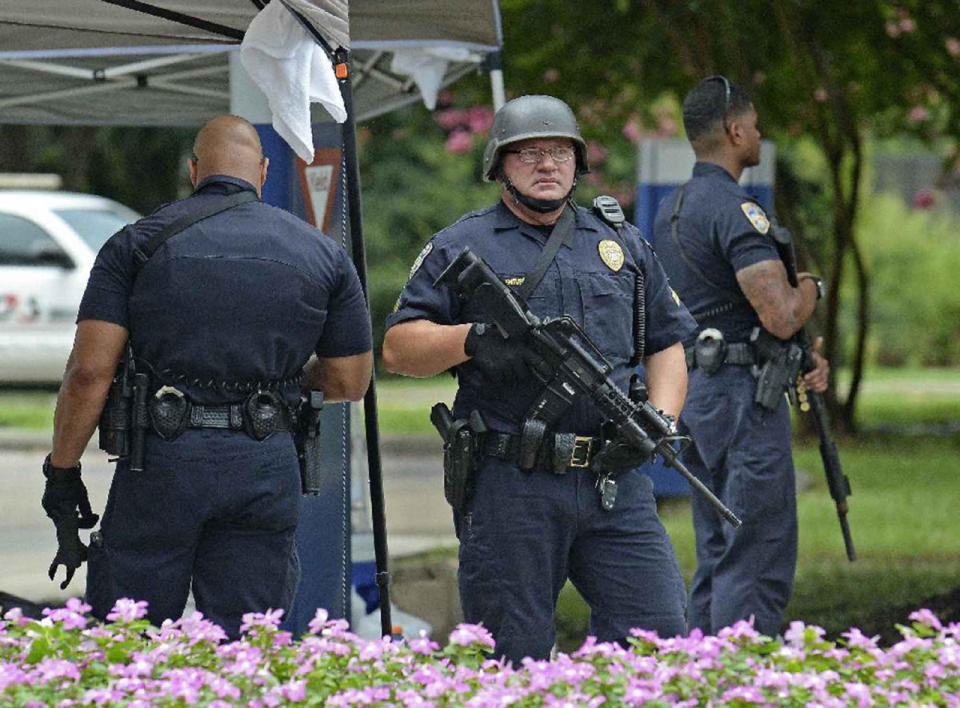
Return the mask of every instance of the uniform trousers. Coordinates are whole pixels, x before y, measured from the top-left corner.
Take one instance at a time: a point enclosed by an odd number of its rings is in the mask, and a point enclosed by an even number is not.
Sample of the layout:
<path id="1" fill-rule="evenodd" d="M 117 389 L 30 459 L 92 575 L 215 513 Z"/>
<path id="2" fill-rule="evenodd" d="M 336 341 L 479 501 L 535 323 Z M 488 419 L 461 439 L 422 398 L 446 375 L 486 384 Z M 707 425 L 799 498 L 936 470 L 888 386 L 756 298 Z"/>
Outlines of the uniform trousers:
<path id="1" fill-rule="evenodd" d="M 635 469 L 617 476 L 618 494 L 613 511 L 601 509 L 596 475 L 587 468 L 571 468 L 561 476 L 544 469 L 522 472 L 515 463 L 487 457 L 479 470 L 475 496 L 465 513 L 455 515 L 459 540 L 459 589 L 466 622 L 484 624 L 496 639 L 496 654 L 517 662 L 524 657 L 548 658 L 555 641 L 554 612 L 559 593 L 568 577 L 591 609 L 590 633 L 603 642 L 627 638 L 633 626 L 657 631 L 662 636 L 685 634 L 685 588 L 670 541 L 657 515 L 650 477 Z"/>
<path id="2" fill-rule="evenodd" d="M 789 409 L 784 397 L 775 411 L 767 410 L 753 402 L 757 384 L 748 366 L 726 365 L 711 376 L 698 369 L 691 371 L 687 401 L 681 418 L 682 428 L 693 434 L 695 443 L 682 453 L 682 462 L 744 522 L 738 530 L 731 527 L 701 495 L 693 494 L 693 511 L 698 563 L 691 588 L 689 624 L 711 634 L 742 619 L 753 616 L 757 630 L 769 636 L 777 636 L 793 586 L 798 536 L 794 469 L 791 454 Z"/>
<path id="3" fill-rule="evenodd" d="M 188 430 L 173 441 L 165 441 L 148 432 L 143 472 L 132 472 L 124 459 L 117 464 L 101 526 L 99 542 L 92 542 L 89 554 L 86 598 L 96 616 L 103 619 L 119 597 L 148 601 L 148 619 L 158 626 L 164 619 L 181 617 L 191 586 L 198 611 L 224 628 L 231 639 L 238 635 L 243 613 L 278 608 L 289 610 L 300 577 L 294 542 L 300 499 L 300 480 L 295 448 L 290 433 L 277 433 L 259 443 L 240 431 Z"/>

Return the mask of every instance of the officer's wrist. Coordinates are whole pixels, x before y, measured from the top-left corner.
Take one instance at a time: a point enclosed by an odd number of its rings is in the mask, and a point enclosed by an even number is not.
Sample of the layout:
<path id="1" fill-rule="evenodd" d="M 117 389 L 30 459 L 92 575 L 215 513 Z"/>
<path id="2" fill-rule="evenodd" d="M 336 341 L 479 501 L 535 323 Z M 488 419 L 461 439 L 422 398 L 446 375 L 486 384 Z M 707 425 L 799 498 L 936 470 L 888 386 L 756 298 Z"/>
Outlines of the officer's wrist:
<path id="1" fill-rule="evenodd" d="M 42 469 L 44 475 L 48 480 L 56 482 L 69 480 L 74 475 L 79 476 L 81 471 L 81 465 L 79 461 L 73 467 L 59 467 L 51 463 L 52 453 L 47 455 L 44 461 Z"/>

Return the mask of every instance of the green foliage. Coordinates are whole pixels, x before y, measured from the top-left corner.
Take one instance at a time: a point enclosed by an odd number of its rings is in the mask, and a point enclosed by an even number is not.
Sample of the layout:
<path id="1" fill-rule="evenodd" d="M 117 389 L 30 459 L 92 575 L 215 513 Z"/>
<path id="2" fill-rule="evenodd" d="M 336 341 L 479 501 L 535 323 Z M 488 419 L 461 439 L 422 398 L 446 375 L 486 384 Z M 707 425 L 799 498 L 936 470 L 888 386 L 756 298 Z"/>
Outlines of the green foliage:
<path id="1" fill-rule="evenodd" d="M 465 155 L 452 155 L 444 148 L 444 132 L 419 104 L 376 119 L 365 126 L 361 134 L 361 181 L 364 192 L 364 229 L 370 266 L 369 285 L 375 340 L 381 343 L 385 318 L 392 311 L 416 256 L 433 234 L 454 222 L 465 213 L 494 203 L 498 193 L 495 186 L 480 182 L 480 167 L 484 142 L 481 135 L 473 137 L 473 149 Z"/>
<path id="2" fill-rule="evenodd" d="M 897 196 L 872 194 L 864 203 L 859 229 L 872 277 L 872 299 L 870 352 L 874 361 L 882 365 L 916 365 L 955 366 L 960 364 L 960 300 L 956 286 L 960 265 L 960 235 L 951 214 L 909 210 Z M 849 302 L 850 292 L 845 290 L 843 303 Z"/>

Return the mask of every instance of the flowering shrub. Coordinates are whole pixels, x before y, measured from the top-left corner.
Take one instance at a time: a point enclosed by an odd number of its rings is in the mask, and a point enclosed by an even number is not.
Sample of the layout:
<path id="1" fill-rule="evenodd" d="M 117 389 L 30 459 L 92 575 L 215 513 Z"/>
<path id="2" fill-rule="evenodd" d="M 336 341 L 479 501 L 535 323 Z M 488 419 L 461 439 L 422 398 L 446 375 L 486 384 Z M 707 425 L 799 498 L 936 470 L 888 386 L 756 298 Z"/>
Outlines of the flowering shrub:
<path id="1" fill-rule="evenodd" d="M 300 641 L 278 629 L 281 611 L 245 615 L 240 640 L 226 643 L 222 630 L 198 614 L 155 628 L 146 623 L 144 603 L 121 599 L 111 614 L 112 624 L 102 626 L 86 616 L 90 608 L 75 598 L 64 608 L 45 611 L 41 621 L 27 619 L 16 609 L 8 611 L 0 625 L 0 703 L 22 705 L 149 705 L 272 706 L 291 704 L 433 706 L 565 706 L 638 705 L 648 702 L 691 706 L 704 704 L 857 706 L 902 704 L 957 705 L 960 700 L 960 623 L 944 627 L 928 609 L 911 614 L 912 626 L 899 628 L 904 639 L 886 650 L 854 628 L 837 643 L 824 640 L 823 629 L 794 621 L 782 640 L 760 636 L 744 621 L 711 637 L 695 631 L 688 637 L 662 639 L 649 632 L 634 629 L 629 648 L 588 640 L 578 651 L 550 662 L 526 660 L 516 668 L 486 657 L 494 642 L 483 626 L 462 624 L 452 633 L 446 649 L 428 639 L 363 641 L 349 632 L 347 623 L 319 610 Z"/>

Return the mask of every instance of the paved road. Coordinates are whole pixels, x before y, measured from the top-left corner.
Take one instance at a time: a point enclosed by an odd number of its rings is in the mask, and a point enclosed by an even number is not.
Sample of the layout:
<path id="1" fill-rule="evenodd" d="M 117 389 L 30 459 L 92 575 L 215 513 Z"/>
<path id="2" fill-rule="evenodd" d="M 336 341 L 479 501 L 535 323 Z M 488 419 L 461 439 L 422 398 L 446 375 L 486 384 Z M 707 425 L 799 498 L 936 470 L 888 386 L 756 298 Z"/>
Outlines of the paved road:
<path id="1" fill-rule="evenodd" d="M 43 483 L 40 470 L 46 449 L 13 449 L 0 447 L 0 590 L 38 602 L 60 600 L 83 592 L 85 570 L 81 569 L 69 587 L 63 591 L 45 576 L 56 549 L 53 526 L 40 507 Z M 392 558 L 455 544 L 450 513 L 442 493 L 442 472 L 438 450 L 431 454 L 386 454 L 383 459 L 383 468 L 389 552 Z M 105 503 L 113 470 L 104 453 L 91 448 L 83 457 L 83 474 L 95 511 L 101 512 Z M 58 580 L 63 577 L 61 568 Z"/>

